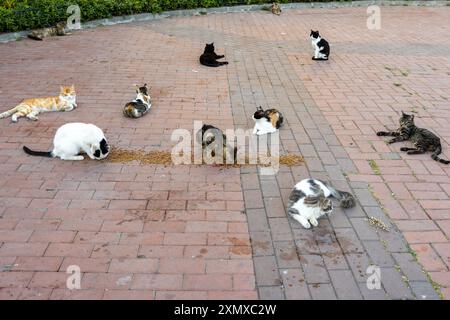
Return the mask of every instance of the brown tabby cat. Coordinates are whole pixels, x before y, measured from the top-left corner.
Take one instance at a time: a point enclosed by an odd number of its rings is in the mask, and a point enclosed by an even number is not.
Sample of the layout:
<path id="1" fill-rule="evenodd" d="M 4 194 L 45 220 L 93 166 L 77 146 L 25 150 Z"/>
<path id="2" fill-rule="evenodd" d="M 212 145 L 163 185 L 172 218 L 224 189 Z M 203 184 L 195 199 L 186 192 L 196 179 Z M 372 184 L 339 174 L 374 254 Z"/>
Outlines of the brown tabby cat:
<path id="1" fill-rule="evenodd" d="M 41 41 L 45 38 L 47 37 L 56 36 L 62 36 L 66 35 L 65 29 L 66 27 L 66 22 L 58 22 L 56 26 L 52 27 L 44 28 L 31 31 L 29 35 L 27 36 L 31 39 Z"/>
<path id="2" fill-rule="evenodd" d="M 36 98 L 28 99 L 24 100 L 14 108 L 0 114 L 0 119 L 12 116 L 12 121 L 17 122 L 20 117 L 26 117 L 31 120 L 37 121 L 38 119 L 37 115 L 41 113 L 55 111 L 71 111 L 77 107 L 76 100 L 76 94 L 74 85 L 70 86 L 62 86 L 61 88 L 60 95 L 56 97 Z"/>
<path id="3" fill-rule="evenodd" d="M 276 15 L 280 15 L 282 11 L 280 5 L 277 3 L 273 3 L 271 7 L 271 12 Z"/>
<path id="4" fill-rule="evenodd" d="M 403 112 L 399 122 L 401 127 L 395 131 L 383 131 L 377 132 L 377 136 L 393 136 L 394 138 L 386 142 L 390 144 L 403 141 L 411 141 L 415 148 L 403 147 L 400 150 L 410 155 L 421 154 L 428 152 L 434 152 L 431 156 L 433 160 L 437 161 L 444 164 L 450 164 L 450 161 L 442 159 L 438 156 L 442 153 L 442 145 L 439 137 L 427 129 L 417 127 L 414 122 L 414 115 L 408 115 Z"/>

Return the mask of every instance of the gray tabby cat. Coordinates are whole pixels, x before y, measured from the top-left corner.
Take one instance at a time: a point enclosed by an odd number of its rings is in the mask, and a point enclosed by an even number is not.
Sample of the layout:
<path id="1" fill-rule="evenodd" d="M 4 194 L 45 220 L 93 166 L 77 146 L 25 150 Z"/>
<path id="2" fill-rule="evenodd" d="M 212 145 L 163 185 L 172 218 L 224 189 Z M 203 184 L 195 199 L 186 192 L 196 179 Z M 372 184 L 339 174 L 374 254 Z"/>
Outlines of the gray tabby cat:
<path id="1" fill-rule="evenodd" d="M 312 226 L 318 226 L 318 219 L 325 215 L 331 214 L 333 210 L 333 204 L 329 197 L 333 197 L 339 200 L 342 208 L 352 208 L 355 204 L 355 199 L 350 193 L 337 190 L 326 183 L 322 181 L 314 179 L 305 179 L 297 184 L 289 197 L 288 210 L 289 215 L 308 229 Z"/>

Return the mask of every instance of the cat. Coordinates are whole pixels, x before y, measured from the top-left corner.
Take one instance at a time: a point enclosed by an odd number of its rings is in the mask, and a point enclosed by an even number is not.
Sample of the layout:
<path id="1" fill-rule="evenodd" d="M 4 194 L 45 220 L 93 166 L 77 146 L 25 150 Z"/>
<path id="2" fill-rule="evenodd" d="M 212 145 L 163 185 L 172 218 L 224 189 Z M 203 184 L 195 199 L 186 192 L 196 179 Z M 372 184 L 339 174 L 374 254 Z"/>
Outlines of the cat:
<path id="1" fill-rule="evenodd" d="M 102 130 L 93 124 L 77 123 L 67 123 L 59 128 L 56 133 L 53 142 L 53 150 L 48 152 L 35 151 L 31 150 L 25 146 L 23 148 L 24 152 L 30 155 L 35 156 L 48 157 L 53 158 L 57 157 L 63 160 L 84 160 L 84 156 L 80 155 L 80 153 L 84 153 L 94 160 L 100 160 L 106 158 L 110 151 L 110 146 L 109 146 Z"/>
<path id="2" fill-rule="evenodd" d="M 410 155 L 419 154 L 423 154 L 429 151 L 434 153 L 430 156 L 434 160 L 444 164 L 450 164 L 450 161 L 442 159 L 438 156 L 442 153 L 442 147 L 440 138 L 430 131 L 426 129 L 417 127 L 414 122 L 414 115 L 408 115 L 403 112 L 399 122 L 401 127 L 396 131 L 391 131 L 387 132 L 383 131 L 377 132 L 377 136 L 391 136 L 395 137 L 386 143 L 390 144 L 403 141 L 411 141 L 416 148 L 412 148 L 402 147 L 400 150 Z"/>
<path id="3" fill-rule="evenodd" d="M 318 219 L 323 216 L 331 214 L 333 210 L 333 204 L 330 197 L 333 197 L 340 200 L 340 206 L 343 208 L 350 208 L 355 206 L 355 199 L 350 193 L 337 190 L 324 182 L 316 179 L 305 179 L 297 184 L 289 197 L 288 210 L 289 215 L 301 224 L 304 228 L 309 229 L 311 226 L 318 227 Z"/>
<path id="4" fill-rule="evenodd" d="M 63 36 L 67 34 L 65 30 L 66 28 L 67 23 L 65 22 L 59 22 L 53 27 L 44 28 L 31 31 L 28 35 L 28 38 L 35 40 L 42 41 L 44 38 L 54 36 Z"/>
<path id="5" fill-rule="evenodd" d="M 200 63 L 203 65 L 210 67 L 217 67 L 228 64 L 229 63 L 225 61 L 221 62 L 215 60 L 221 59 L 225 57 L 224 55 L 217 55 L 215 52 L 214 42 L 210 44 L 206 44 L 204 52 L 200 57 Z"/>
<path id="6" fill-rule="evenodd" d="M 77 107 L 75 85 L 69 86 L 62 86 L 60 89 L 60 95 L 57 97 L 38 98 L 26 99 L 14 108 L 0 114 L 0 119 L 12 116 L 12 121 L 17 122 L 20 117 L 25 117 L 36 122 L 38 119 L 37 115 L 41 113 L 55 111 L 71 111 Z"/>
<path id="7" fill-rule="evenodd" d="M 330 51 L 330 47 L 328 42 L 320 36 L 319 31 L 315 31 L 311 30 L 310 36 L 312 43 L 312 45 L 315 51 L 314 56 L 311 58 L 314 60 L 327 60 L 329 59 Z"/>
<path id="8" fill-rule="evenodd" d="M 255 123 L 253 134 L 261 135 L 275 132 L 283 125 L 284 119 L 283 115 L 278 110 L 274 109 L 263 110 L 261 105 L 254 114 L 253 119 Z"/>
<path id="9" fill-rule="evenodd" d="M 127 117 L 134 118 L 140 118 L 149 111 L 152 105 L 151 99 L 148 88 L 147 84 L 144 84 L 144 86 L 140 87 L 136 84 L 136 92 L 137 94 L 136 99 L 126 104 L 123 110 L 123 114 Z"/>
<path id="10" fill-rule="evenodd" d="M 223 153 L 223 158 L 224 162 L 232 156 L 235 164 L 237 161 L 237 147 L 231 148 L 227 143 L 227 138 L 225 134 L 221 130 L 214 126 L 205 124 L 196 134 L 196 138 L 198 143 L 202 145 L 203 150 L 207 148 L 211 150 L 211 157 L 215 157 L 215 150 L 221 149 Z"/>
<path id="11" fill-rule="evenodd" d="M 277 3 L 273 3 L 271 6 L 271 12 L 276 15 L 280 15 L 282 11 L 280 5 Z"/>

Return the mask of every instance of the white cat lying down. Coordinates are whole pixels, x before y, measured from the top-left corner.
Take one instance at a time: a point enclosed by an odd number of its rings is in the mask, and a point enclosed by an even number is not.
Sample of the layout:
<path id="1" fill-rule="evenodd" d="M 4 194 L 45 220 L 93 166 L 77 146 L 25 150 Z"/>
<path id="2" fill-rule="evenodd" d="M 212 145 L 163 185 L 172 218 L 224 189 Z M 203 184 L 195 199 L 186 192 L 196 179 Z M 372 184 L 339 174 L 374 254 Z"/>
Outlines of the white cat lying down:
<path id="1" fill-rule="evenodd" d="M 36 151 L 31 150 L 24 145 L 23 149 L 26 153 L 33 156 L 52 157 L 58 157 L 64 160 L 83 160 L 84 158 L 80 153 L 84 153 L 94 160 L 100 160 L 105 158 L 108 156 L 110 149 L 102 130 L 93 124 L 77 123 L 69 123 L 60 127 L 56 132 L 53 143 L 53 150 L 48 152 Z"/>

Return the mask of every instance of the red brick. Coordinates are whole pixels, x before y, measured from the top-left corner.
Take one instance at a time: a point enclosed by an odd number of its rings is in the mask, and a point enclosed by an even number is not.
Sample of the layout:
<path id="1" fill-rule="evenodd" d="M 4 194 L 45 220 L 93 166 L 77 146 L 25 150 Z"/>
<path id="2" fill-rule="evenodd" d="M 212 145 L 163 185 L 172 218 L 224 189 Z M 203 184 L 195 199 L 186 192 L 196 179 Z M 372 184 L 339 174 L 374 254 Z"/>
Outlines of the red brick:
<path id="1" fill-rule="evenodd" d="M 205 291 L 157 291 L 156 294 L 156 300 L 206 300 L 207 298 L 207 292 Z"/>
<path id="2" fill-rule="evenodd" d="M 105 244 L 101 245 L 95 245 L 94 249 L 93 249 L 91 257 L 94 258 L 133 258 L 137 257 L 138 245 L 108 245 Z"/>
<path id="3" fill-rule="evenodd" d="M 165 274 L 205 274 L 205 262 L 202 260 L 190 258 L 183 259 L 171 258 L 161 258 L 159 265 L 159 272 Z"/>
<path id="4" fill-rule="evenodd" d="M 256 291 L 209 291 L 208 294 L 208 299 L 213 300 L 257 300 L 258 296 Z"/>
<path id="5" fill-rule="evenodd" d="M 118 290 L 114 289 L 116 290 L 109 290 L 104 293 L 103 300 L 153 300 L 155 295 L 154 291 L 146 290 Z"/>
<path id="6" fill-rule="evenodd" d="M 51 243 L 45 253 L 46 257 L 88 257 L 91 255 L 94 245 L 90 244 L 79 244 L 57 243 Z"/>
<path id="7" fill-rule="evenodd" d="M 92 289 L 84 290 L 85 289 L 80 290 L 58 289 L 54 289 L 50 297 L 51 300 L 97 300 L 102 299 L 104 292 L 104 290 L 90 290 Z"/>
<path id="8" fill-rule="evenodd" d="M 69 243 L 73 241 L 75 237 L 76 233 L 75 231 L 34 231 L 29 241 L 34 243 L 39 242 L 50 243 L 48 242 L 61 243 Z"/>
<path id="9" fill-rule="evenodd" d="M 206 274 L 204 275 L 185 275 L 183 282 L 183 289 L 188 290 L 201 290 L 199 291 L 206 290 L 232 290 L 232 278 L 230 275 L 210 274 Z"/>
<path id="10" fill-rule="evenodd" d="M 227 223 L 225 222 L 219 222 L 199 221 L 188 221 L 186 225 L 186 232 L 201 232 L 205 233 L 210 232 L 227 232 Z"/>
<path id="11" fill-rule="evenodd" d="M 121 258 L 119 259 L 112 259 L 108 272 L 113 273 L 155 273 L 158 269 L 158 259 L 154 259 L 142 258 L 143 259 L 135 258 L 127 258 L 125 259 Z"/>
<path id="12" fill-rule="evenodd" d="M 166 233 L 164 237 L 164 245 L 206 245 L 207 239 L 207 235 L 203 233 L 191 233 L 187 234 L 183 233 Z"/>
<path id="13" fill-rule="evenodd" d="M 64 258 L 58 257 L 18 257 L 14 264 L 13 270 L 16 271 L 58 271 L 61 264 Z"/>
<path id="14" fill-rule="evenodd" d="M 206 267 L 206 272 L 212 274 L 254 274 L 253 264 L 251 260 L 208 260 Z"/>
<path id="15" fill-rule="evenodd" d="M 110 262 L 110 258 L 90 258 L 70 257 L 66 257 L 63 262 L 59 270 L 60 271 L 65 273 L 70 266 L 79 266 L 82 273 L 87 272 L 99 273 L 103 272 L 106 273 L 109 267 Z"/>
<path id="16" fill-rule="evenodd" d="M 14 243 L 10 242 L 8 243 L 4 243 L 0 249 L 0 256 L 19 256 L 38 257 L 43 255 L 48 245 L 47 243 Z"/>
<path id="17" fill-rule="evenodd" d="M 150 221 L 145 223 L 144 228 L 144 232 L 155 232 L 176 233 L 180 233 L 185 231 L 186 224 L 185 222 L 177 221 L 164 221 L 158 222 L 154 221 Z"/>
<path id="18" fill-rule="evenodd" d="M 410 232 L 404 232 L 404 236 L 408 243 L 422 243 L 441 242 L 447 242 L 447 240 L 441 231 L 412 231 Z"/>
<path id="19" fill-rule="evenodd" d="M 182 287 L 182 283 L 183 279 L 182 275 L 155 274 L 137 274 L 133 277 L 133 281 L 131 287 L 133 289 L 159 290 L 180 290 Z"/>
<path id="20" fill-rule="evenodd" d="M 445 271 L 446 269 L 445 265 L 431 246 L 427 244 L 415 244 L 410 247 L 416 252 L 418 260 L 424 268 L 428 271 Z"/>

